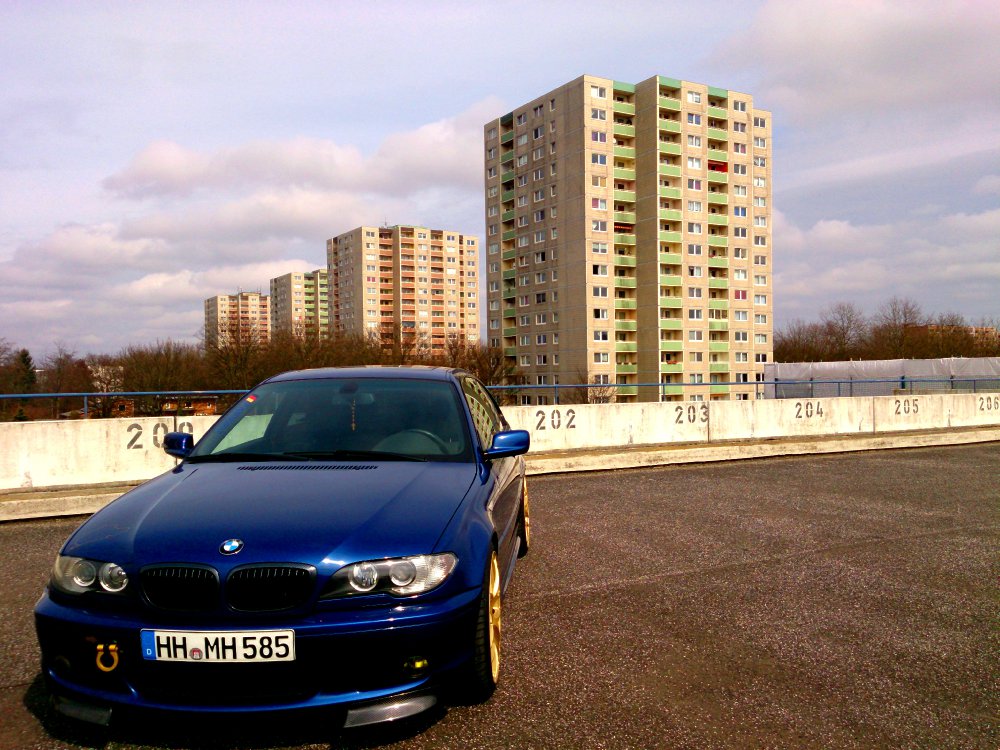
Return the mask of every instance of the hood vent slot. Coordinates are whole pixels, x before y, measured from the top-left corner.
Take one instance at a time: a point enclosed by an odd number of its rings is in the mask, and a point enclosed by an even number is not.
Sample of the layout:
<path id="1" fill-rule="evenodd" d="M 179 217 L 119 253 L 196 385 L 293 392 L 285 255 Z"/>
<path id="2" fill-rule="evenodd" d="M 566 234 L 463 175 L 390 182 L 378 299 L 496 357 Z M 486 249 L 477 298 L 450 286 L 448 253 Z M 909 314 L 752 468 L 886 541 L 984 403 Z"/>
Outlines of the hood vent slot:
<path id="1" fill-rule="evenodd" d="M 377 465 L 337 464 L 288 464 L 276 465 L 271 464 L 267 465 L 250 465 L 237 467 L 237 470 L 254 472 L 261 471 L 364 471 L 377 469 Z"/>

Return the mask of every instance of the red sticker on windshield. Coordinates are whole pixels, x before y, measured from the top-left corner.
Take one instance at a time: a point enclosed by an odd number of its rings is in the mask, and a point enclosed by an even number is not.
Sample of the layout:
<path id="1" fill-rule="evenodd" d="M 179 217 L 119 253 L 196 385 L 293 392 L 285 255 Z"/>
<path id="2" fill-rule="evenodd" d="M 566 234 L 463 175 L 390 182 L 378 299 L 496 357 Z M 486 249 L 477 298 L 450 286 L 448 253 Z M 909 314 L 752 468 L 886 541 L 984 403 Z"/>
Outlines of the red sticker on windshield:
<path id="1" fill-rule="evenodd" d="M 256 401 L 256 396 L 252 395 L 251 395 L 245 398 L 248 403 L 252 403 Z"/>

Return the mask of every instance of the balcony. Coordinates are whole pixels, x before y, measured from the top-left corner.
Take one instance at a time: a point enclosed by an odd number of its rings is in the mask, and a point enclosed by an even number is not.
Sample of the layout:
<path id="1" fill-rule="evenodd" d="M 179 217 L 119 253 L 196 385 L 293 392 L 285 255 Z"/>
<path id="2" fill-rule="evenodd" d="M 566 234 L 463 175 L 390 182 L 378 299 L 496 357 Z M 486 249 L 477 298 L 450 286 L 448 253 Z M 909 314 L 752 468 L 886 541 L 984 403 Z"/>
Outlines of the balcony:
<path id="1" fill-rule="evenodd" d="M 708 307 L 711 309 L 727 310 L 729 306 L 728 300 L 722 299 L 710 299 L 708 302 Z"/>
<path id="2" fill-rule="evenodd" d="M 682 218 L 682 211 L 675 209 L 659 209 L 659 218 L 662 220 L 671 220 L 680 221 Z"/>
<path id="3" fill-rule="evenodd" d="M 659 373 L 679 373 L 683 372 L 683 363 L 672 363 L 660 362 L 659 367 Z"/>
<path id="4" fill-rule="evenodd" d="M 707 201 L 709 204 L 722 205 L 728 205 L 728 196 L 723 193 L 717 193 L 709 192 L 707 195 Z"/>
<path id="5" fill-rule="evenodd" d="M 718 235 L 709 235 L 707 239 L 707 244 L 712 247 L 728 247 L 728 239 L 726 236 Z M 726 267 L 724 266 L 716 266 L 719 267 Z"/>
<path id="6" fill-rule="evenodd" d="M 506 203 L 514 200 L 515 196 L 515 190 L 506 190 L 501 195 L 501 202 Z"/>
<path id="7" fill-rule="evenodd" d="M 635 127 L 632 125 L 614 123 L 612 132 L 615 135 L 630 137 L 635 137 Z"/>
<path id="8" fill-rule="evenodd" d="M 637 322 L 633 320 L 615 320 L 615 331 L 637 331 Z"/>
<path id="9" fill-rule="evenodd" d="M 628 190 L 615 190 L 613 193 L 613 197 L 616 202 L 627 202 L 634 203 L 636 200 L 636 192 Z"/>
<path id="10" fill-rule="evenodd" d="M 515 177 L 515 173 L 512 169 L 511 171 L 505 172 L 501 175 L 501 182 L 505 183 L 513 181 Z"/>
<path id="11" fill-rule="evenodd" d="M 512 307 L 510 308 L 506 308 L 503 310 L 502 317 L 506 319 L 509 318 L 516 318 L 516 309 Z"/>
<path id="12" fill-rule="evenodd" d="M 706 178 L 709 183 L 713 183 L 724 184 L 728 183 L 728 173 L 710 170 L 706 173 Z"/>
<path id="13" fill-rule="evenodd" d="M 502 278 L 505 280 L 513 280 L 516 276 L 516 269 L 510 269 L 502 271 Z"/>
<path id="14" fill-rule="evenodd" d="M 658 104 L 659 108 L 671 111 L 681 111 L 681 105 L 679 100 L 671 97 L 659 96 L 658 99 Z"/>
<path id="15" fill-rule="evenodd" d="M 513 150 L 512 150 L 500 156 L 500 162 L 502 165 L 511 162 L 515 158 L 515 154 Z"/>
<path id="16" fill-rule="evenodd" d="M 635 105 L 632 103 L 615 101 L 612 105 L 612 110 L 616 113 L 628 115 L 634 115 L 636 111 Z"/>
<path id="17" fill-rule="evenodd" d="M 670 133 L 681 133 L 681 125 L 678 121 L 662 119 L 661 117 L 658 122 L 659 130 Z"/>
<path id="18" fill-rule="evenodd" d="M 613 262 L 616 267 L 635 267 L 637 262 L 635 257 L 627 255 L 619 255 L 615 254 Z"/>
<path id="19" fill-rule="evenodd" d="M 728 226 L 728 216 L 724 214 L 713 214 L 709 213 L 707 217 L 707 223 L 712 225 L 719 226 Z"/>
<path id="20" fill-rule="evenodd" d="M 660 142 L 658 145 L 659 152 L 662 154 L 677 155 L 681 155 L 682 151 L 680 144 L 667 142 Z"/>
<path id="21" fill-rule="evenodd" d="M 662 308 L 681 308 L 683 304 L 683 299 L 679 296 L 659 296 L 659 306 Z"/>
<path id="22" fill-rule="evenodd" d="M 660 252 L 659 255 L 659 262 L 667 264 L 680 264 L 682 261 L 682 257 L 680 253 Z"/>
<path id="23" fill-rule="evenodd" d="M 729 352 L 729 342 L 725 341 L 709 341 L 709 352 Z"/>
<path id="24" fill-rule="evenodd" d="M 614 298 L 614 309 L 636 309 L 636 300 L 631 299 Z"/>
<path id="25" fill-rule="evenodd" d="M 632 180 L 636 180 L 636 173 L 634 169 L 620 168 L 613 168 L 613 175 L 614 179 Z"/>
<path id="26" fill-rule="evenodd" d="M 515 134 L 513 130 L 505 133 L 500 136 L 500 144 L 506 144 L 512 142 Z"/>
<path id="27" fill-rule="evenodd" d="M 727 151 L 710 148 L 707 151 L 707 158 L 713 160 L 727 162 L 729 157 Z"/>
<path id="28" fill-rule="evenodd" d="M 615 371 L 619 374 L 636 374 L 638 370 L 638 364 L 616 364 Z"/>
<path id="29" fill-rule="evenodd" d="M 614 212 L 613 219 L 616 222 L 622 222 L 630 224 L 634 224 L 636 220 L 636 214 L 633 212 L 622 211 L 624 212 Z"/>
<path id="30" fill-rule="evenodd" d="M 683 320 L 679 318 L 659 318 L 659 330 L 683 330 Z"/>
<path id="31" fill-rule="evenodd" d="M 634 234 L 615 234 L 613 237 L 614 244 L 623 245 L 636 245 L 636 239 Z"/>
<path id="32" fill-rule="evenodd" d="M 680 287 L 683 283 L 682 277 L 680 275 L 664 274 L 659 275 L 659 283 L 661 286 L 674 287 Z"/>
<path id="33" fill-rule="evenodd" d="M 709 387 L 710 394 L 729 394 L 729 385 L 724 385 L 714 384 Z"/>
<path id="34" fill-rule="evenodd" d="M 728 372 L 730 368 L 730 364 L 727 362 L 717 362 L 713 363 L 710 363 L 709 368 L 710 372 L 715 373 L 724 373 Z"/>
<path id="35" fill-rule="evenodd" d="M 501 221 L 504 222 L 513 221 L 515 218 L 515 211 L 513 208 L 502 213 L 501 217 Z"/>
<path id="36" fill-rule="evenodd" d="M 677 352 L 683 350 L 683 341 L 678 340 L 674 341 L 659 340 L 659 351 Z"/>
<path id="37" fill-rule="evenodd" d="M 658 169 L 659 175 L 668 176 L 681 177 L 681 167 L 667 164 L 660 164 Z"/>
<path id="38" fill-rule="evenodd" d="M 614 146 L 613 151 L 614 156 L 624 158 L 635 159 L 636 154 L 636 150 L 634 147 L 624 146 Z"/>
<path id="39" fill-rule="evenodd" d="M 720 119 L 728 119 L 728 111 L 724 108 L 719 107 L 715 106 L 708 106 L 707 109 L 707 113 L 709 117 Z"/>
<path id="40" fill-rule="evenodd" d="M 636 288 L 636 279 L 627 277 L 615 277 L 614 282 L 614 286 L 617 288 L 628 288 L 632 289 Z"/>
<path id="41" fill-rule="evenodd" d="M 516 230 L 509 230 L 502 233 L 502 241 L 511 241 L 516 239 L 517 234 Z"/>
<path id="42" fill-rule="evenodd" d="M 682 194 L 680 188 L 664 187 L 659 187 L 659 196 L 665 198 L 680 199 Z"/>
<path id="43" fill-rule="evenodd" d="M 516 357 L 517 351 L 516 347 L 512 346 L 510 347 L 505 347 L 503 351 L 506 357 Z"/>
<path id="44" fill-rule="evenodd" d="M 720 289 L 724 290 L 728 289 L 728 279 L 724 278 L 709 278 L 709 289 Z"/>
<path id="45" fill-rule="evenodd" d="M 615 341 L 615 351 L 619 353 L 630 353 L 637 352 L 637 343 L 633 342 Z"/>
<path id="46" fill-rule="evenodd" d="M 503 337 L 512 337 L 516 336 L 516 327 L 503 328 Z"/>
<path id="47" fill-rule="evenodd" d="M 659 231 L 658 236 L 659 242 L 680 243 L 681 241 L 681 233 L 674 231 Z"/>
<path id="48" fill-rule="evenodd" d="M 708 139 L 724 141 L 728 141 L 728 135 L 727 131 L 722 129 L 709 127 L 710 128 L 706 128 L 706 134 Z"/>
<path id="49" fill-rule="evenodd" d="M 722 320 L 709 320 L 709 331 L 728 331 L 728 321 Z"/>
<path id="50" fill-rule="evenodd" d="M 710 256 L 707 261 L 709 268 L 728 268 L 728 258 L 720 256 L 711 257 Z"/>
<path id="51" fill-rule="evenodd" d="M 517 253 L 516 249 L 505 249 L 502 253 L 502 260 L 507 261 L 515 259 Z"/>

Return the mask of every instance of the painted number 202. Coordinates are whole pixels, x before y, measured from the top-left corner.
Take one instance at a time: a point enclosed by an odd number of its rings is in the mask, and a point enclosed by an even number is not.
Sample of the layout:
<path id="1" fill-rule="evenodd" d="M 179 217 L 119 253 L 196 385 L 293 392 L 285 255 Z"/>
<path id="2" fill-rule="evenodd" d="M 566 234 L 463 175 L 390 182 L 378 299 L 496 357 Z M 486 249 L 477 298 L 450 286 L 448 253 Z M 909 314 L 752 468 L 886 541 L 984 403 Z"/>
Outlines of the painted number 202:
<path id="1" fill-rule="evenodd" d="M 570 429 L 575 429 L 575 410 L 571 409 L 567 409 L 565 413 L 565 423 L 562 414 L 559 409 L 554 409 L 547 413 L 545 410 L 538 410 L 535 415 L 538 421 L 535 426 L 536 431 L 546 430 L 550 428 L 556 430 L 561 428 Z"/>

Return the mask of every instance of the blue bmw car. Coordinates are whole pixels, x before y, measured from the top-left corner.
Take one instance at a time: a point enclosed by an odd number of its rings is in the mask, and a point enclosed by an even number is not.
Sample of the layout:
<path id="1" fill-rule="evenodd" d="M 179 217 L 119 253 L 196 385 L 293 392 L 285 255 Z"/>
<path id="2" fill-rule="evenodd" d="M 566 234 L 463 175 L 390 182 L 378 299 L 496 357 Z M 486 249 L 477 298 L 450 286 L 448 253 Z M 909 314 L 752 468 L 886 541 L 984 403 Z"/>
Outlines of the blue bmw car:
<path id="1" fill-rule="evenodd" d="M 226 412 L 195 446 L 189 434 L 171 433 L 164 440 L 166 452 L 183 460 L 174 469 L 129 492 L 87 520 L 60 549 L 48 587 L 34 610 L 44 677 L 61 713 L 105 725 L 115 710 L 148 709 L 184 712 L 259 712 L 332 708 L 348 727 L 401 718 L 425 710 L 453 690 L 466 701 L 488 700 L 498 682 L 501 650 L 501 600 L 518 558 L 526 554 L 531 536 L 523 454 L 530 448 L 528 432 L 510 429 L 494 399 L 475 377 L 455 369 L 360 367 L 289 372 L 264 381 Z"/>

